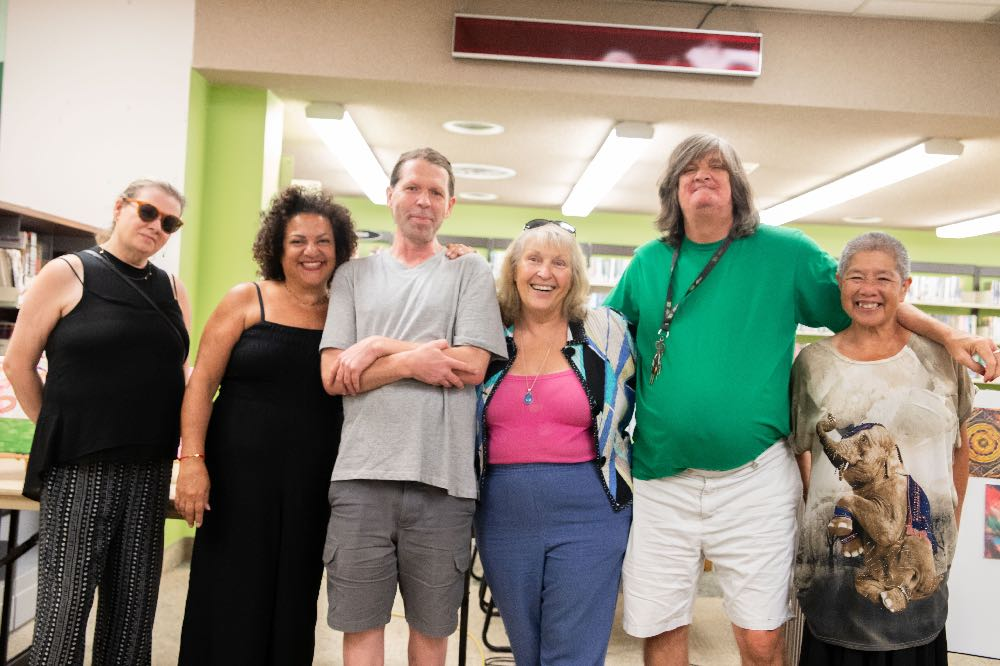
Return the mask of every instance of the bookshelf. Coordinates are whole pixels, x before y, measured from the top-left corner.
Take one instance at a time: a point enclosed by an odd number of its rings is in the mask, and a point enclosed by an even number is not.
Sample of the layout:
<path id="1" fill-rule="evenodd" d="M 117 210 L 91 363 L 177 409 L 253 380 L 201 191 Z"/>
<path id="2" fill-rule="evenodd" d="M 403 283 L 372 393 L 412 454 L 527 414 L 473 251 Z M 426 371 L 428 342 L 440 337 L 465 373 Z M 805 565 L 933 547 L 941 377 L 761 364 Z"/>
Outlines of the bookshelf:
<path id="1" fill-rule="evenodd" d="M 47 261 L 60 255 L 93 246 L 98 228 L 15 204 L 0 201 L 0 288 L 0 357 L 4 353 L 16 319 L 19 300 L 33 277 Z"/>

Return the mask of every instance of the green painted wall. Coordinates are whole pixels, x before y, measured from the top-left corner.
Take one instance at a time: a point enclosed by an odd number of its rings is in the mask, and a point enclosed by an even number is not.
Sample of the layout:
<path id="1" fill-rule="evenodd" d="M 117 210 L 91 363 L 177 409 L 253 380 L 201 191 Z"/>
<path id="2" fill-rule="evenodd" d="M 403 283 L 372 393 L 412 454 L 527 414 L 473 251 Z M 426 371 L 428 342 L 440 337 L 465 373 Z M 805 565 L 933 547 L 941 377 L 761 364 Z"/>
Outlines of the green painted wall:
<path id="1" fill-rule="evenodd" d="M 209 84 L 203 76 L 192 69 L 189 87 L 189 108 L 185 182 L 185 192 L 187 203 L 184 215 L 185 225 L 181 232 L 181 257 L 180 274 L 191 295 L 195 316 L 204 317 L 196 298 L 200 272 L 201 232 L 204 224 L 204 198 L 206 127 L 208 108 Z M 192 353 L 201 334 L 201 326 L 192 327 Z"/>
<path id="2" fill-rule="evenodd" d="M 189 134 L 188 192 L 197 192 L 199 201 L 193 239 L 184 240 L 192 245 L 182 253 L 182 272 L 191 295 L 193 308 L 193 340 L 197 343 L 208 316 L 225 293 L 238 282 L 254 279 L 256 268 L 252 260 L 251 247 L 259 222 L 264 152 L 264 128 L 267 99 L 266 90 L 208 84 L 196 72 L 192 76 L 192 118 Z"/>
<path id="3" fill-rule="evenodd" d="M 1000 266 L 1000 234 L 967 239 L 938 239 L 932 230 L 889 229 L 872 226 L 802 224 L 789 226 L 800 229 L 809 235 L 824 249 L 837 257 L 847 241 L 867 231 L 885 231 L 894 235 L 907 247 L 913 261 L 974 264 L 986 266 Z M 561 218 L 557 209 L 513 207 L 457 202 L 451 216 L 442 227 L 442 234 L 484 237 L 511 238 L 517 235 L 528 220 L 538 217 Z M 595 213 L 585 218 L 568 218 L 568 222 L 577 227 L 579 241 L 586 242 L 636 246 L 654 238 L 653 216 L 615 213 Z M 373 204 L 365 198 L 339 197 L 339 201 L 351 210 L 357 227 L 372 230 L 393 230 L 393 224 L 387 208 Z"/>
<path id="4" fill-rule="evenodd" d="M 185 192 L 188 200 L 181 254 L 181 274 L 192 300 L 192 362 L 196 357 L 197 345 L 208 316 L 225 293 L 238 282 L 255 279 L 255 266 L 251 257 L 251 247 L 259 221 L 264 153 L 264 132 L 267 92 L 263 90 L 211 85 L 198 72 L 191 73 Z M 194 530 L 180 520 L 169 520 L 165 526 L 165 547 L 194 534 Z"/>

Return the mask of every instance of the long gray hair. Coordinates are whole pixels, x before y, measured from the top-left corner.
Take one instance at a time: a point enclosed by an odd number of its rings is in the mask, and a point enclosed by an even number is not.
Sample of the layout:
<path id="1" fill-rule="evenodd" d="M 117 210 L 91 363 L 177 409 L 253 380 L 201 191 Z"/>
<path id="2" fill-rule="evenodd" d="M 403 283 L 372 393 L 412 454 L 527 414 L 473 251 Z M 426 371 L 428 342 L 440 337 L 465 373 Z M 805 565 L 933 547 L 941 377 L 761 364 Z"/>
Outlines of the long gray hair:
<path id="1" fill-rule="evenodd" d="M 734 238 L 748 237 L 754 233 L 759 224 L 759 215 L 755 206 L 751 186 L 741 161 L 734 149 L 726 140 L 712 134 L 700 133 L 690 136 L 681 142 L 672 152 L 665 172 L 659 184 L 659 193 L 661 212 L 655 223 L 669 245 L 677 248 L 684 237 L 683 214 L 680 207 L 678 195 L 680 177 L 688 165 L 714 153 L 719 154 L 729 174 L 732 197 L 733 223 L 731 234 Z"/>

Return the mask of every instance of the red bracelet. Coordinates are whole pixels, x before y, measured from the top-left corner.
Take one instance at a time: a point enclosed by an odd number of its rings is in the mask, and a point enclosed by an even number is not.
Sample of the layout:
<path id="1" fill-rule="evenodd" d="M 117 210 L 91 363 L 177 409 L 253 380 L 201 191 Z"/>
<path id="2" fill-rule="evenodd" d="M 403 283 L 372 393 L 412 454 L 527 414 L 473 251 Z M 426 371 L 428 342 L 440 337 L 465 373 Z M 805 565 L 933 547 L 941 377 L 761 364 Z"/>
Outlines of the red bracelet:
<path id="1" fill-rule="evenodd" d="M 191 458 L 198 458 L 205 459 L 205 454 L 199 453 L 194 453 L 196 454 L 191 454 L 178 456 L 177 460 L 180 461 Z"/>

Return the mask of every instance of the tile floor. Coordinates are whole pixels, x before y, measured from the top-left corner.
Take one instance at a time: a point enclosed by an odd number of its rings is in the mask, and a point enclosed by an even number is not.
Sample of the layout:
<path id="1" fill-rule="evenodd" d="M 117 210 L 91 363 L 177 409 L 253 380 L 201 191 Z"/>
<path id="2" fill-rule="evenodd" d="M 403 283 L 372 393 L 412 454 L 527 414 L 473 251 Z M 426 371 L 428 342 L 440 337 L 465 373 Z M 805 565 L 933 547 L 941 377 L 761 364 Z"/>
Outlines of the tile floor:
<path id="1" fill-rule="evenodd" d="M 716 596 L 700 596 L 695 605 L 695 617 L 691 632 L 690 655 L 691 664 L 701 666 L 726 666 L 739 664 L 737 649 L 721 606 L 721 599 Z M 163 573 L 154 636 L 153 666 L 173 666 L 176 662 L 180 629 L 185 601 L 189 567 L 183 562 Z M 484 616 L 478 605 L 477 592 L 478 585 L 473 580 L 469 637 L 466 653 L 466 663 L 470 666 L 486 664 L 514 664 L 509 655 L 490 652 L 484 647 L 481 635 Z M 341 664 L 341 635 L 325 625 L 326 602 L 325 594 L 321 594 L 318 609 L 317 639 L 314 665 L 333 666 Z M 625 634 L 621 629 L 619 617 L 611 639 L 606 664 L 610 666 L 635 666 L 641 664 L 642 642 Z M 402 617 L 402 604 L 397 598 L 397 607 L 386 634 L 386 665 L 391 666 L 404 666 L 406 662 L 406 624 Z M 1000 661 L 953 654 L 950 661 L 953 666 L 997 666 Z M 11 634 L 10 655 L 17 654 L 30 640 L 31 623 Z M 487 639 L 494 645 L 507 644 L 501 622 L 493 620 Z M 457 633 L 449 642 L 448 666 L 458 663 L 457 652 L 458 642 Z M 702 587 L 703 594 L 711 595 L 713 591 L 710 578 Z"/>

